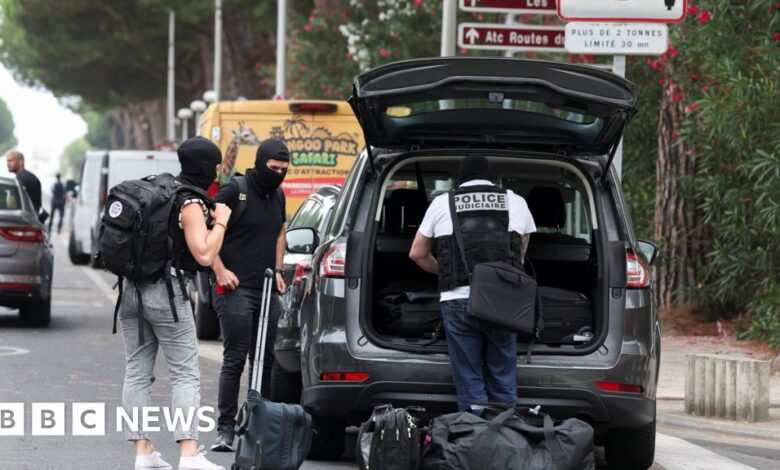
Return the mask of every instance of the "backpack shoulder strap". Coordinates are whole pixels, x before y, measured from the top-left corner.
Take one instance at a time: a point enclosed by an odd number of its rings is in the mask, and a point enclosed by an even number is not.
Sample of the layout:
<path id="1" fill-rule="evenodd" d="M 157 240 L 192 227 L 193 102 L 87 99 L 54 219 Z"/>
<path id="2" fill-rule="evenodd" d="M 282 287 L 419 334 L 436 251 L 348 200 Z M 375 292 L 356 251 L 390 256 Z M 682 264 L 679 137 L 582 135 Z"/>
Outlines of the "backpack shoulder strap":
<path id="1" fill-rule="evenodd" d="M 248 185 L 246 176 L 240 175 L 233 178 L 238 186 L 239 191 L 237 204 L 231 215 L 231 216 L 228 222 L 228 226 L 237 222 L 240 218 L 246 209 L 248 194 Z"/>

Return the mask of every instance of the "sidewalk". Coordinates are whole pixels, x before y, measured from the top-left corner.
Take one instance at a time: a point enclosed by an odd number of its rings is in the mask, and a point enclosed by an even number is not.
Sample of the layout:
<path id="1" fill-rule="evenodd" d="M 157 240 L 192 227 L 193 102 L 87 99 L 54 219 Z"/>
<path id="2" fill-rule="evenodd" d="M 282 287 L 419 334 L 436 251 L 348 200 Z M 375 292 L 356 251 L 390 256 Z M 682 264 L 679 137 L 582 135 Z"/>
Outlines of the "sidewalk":
<path id="1" fill-rule="evenodd" d="M 662 340 L 660 372 L 657 395 L 657 412 L 659 424 L 704 431 L 771 440 L 780 442 L 780 374 L 776 373 L 770 378 L 770 421 L 758 423 L 739 422 L 715 418 L 705 418 L 687 414 L 684 409 L 685 381 L 687 370 L 686 354 L 716 354 L 772 360 L 768 353 L 753 349 L 750 345 L 730 339 L 725 339 L 714 336 L 664 336 Z"/>

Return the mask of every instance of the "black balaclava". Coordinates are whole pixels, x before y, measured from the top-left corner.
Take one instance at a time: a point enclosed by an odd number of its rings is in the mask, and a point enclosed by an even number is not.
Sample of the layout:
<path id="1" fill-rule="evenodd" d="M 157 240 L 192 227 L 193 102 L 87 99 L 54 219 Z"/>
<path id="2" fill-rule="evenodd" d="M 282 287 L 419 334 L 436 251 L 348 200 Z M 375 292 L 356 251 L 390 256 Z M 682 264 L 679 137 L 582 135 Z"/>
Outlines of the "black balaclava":
<path id="1" fill-rule="evenodd" d="M 221 152 L 217 146 L 206 138 L 198 136 L 189 139 L 184 142 L 178 147 L 177 152 L 181 167 L 181 171 L 179 177 L 186 182 L 194 186 L 205 190 L 212 184 L 215 179 L 217 174 L 216 167 L 222 160 Z"/>
<path id="2" fill-rule="evenodd" d="M 492 181 L 493 177 L 488 160 L 482 155 L 468 155 L 462 160 L 460 164 L 458 177 L 456 183 L 459 186 L 467 181 L 479 179 Z"/>
<path id="3" fill-rule="evenodd" d="M 290 156 L 289 151 L 285 143 L 278 139 L 271 138 L 263 141 L 259 146 L 256 153 L 255 166 L 248 173 L 262 193 L 267 194 L 271 194 L 282 182 L 286 175 L 286 170 L 281 173 L 276 172 L 267 167 L 267 160 L 276 160 L 286 162 L 290 162 Z"/>

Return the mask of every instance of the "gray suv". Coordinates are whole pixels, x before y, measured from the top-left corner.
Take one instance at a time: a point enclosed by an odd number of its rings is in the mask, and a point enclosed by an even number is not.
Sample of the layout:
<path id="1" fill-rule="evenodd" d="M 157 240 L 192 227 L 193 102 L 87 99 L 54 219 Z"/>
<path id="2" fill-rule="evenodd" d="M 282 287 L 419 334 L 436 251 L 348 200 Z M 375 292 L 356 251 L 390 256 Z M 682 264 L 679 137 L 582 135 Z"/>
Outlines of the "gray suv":
<path id="1" fill-rule="evenodd" d="M 349 174 L 321 240 L 312 229 L 300 228 L 290 232 L 291 252 L 313 252 L 312 269 L 299 312 L 300 368 L 289 372 L 301 373 L 301 402 L 313 415 L 317 431 L 310 456 L 314 458 L 339 457 L 344 447 L 344 426 L 364 420 L 374 405 L 390 402 L 397 406 L 420 405 L 435 414 L 454 410 L 456 401 L 445 339 L 432 325 L 417 317 L 419 328 L 399 327 L 381 297 L 390 286 L 417 294 L 436 290 L 436 278 L 420 270 L 408 257 L 413 237 L 429 203 L 435 196 L 451 189 L 460 159 L 471 152 L 485 155 L 491 163 L 495 183 L 526 198 L 539 230 L 531 238 L 527 256 L 539 285 L 576 293 L 592 314 L 588 326 L 570 337 L 519 344 L 517 363 L 518 399 L 523 406 L 537 406 L 558 418 L 575 416 L 592 424 L 611 468 L 644 470 L 652 465 L 655 445 L 656 391 L 660 353 L 660 330 L 652 300 L 649 266 L 656 256 L 656 245 L 636 239 L 612 160 L 626 125 L 635 112 L 636 90 L 631 83 L 611 73 L 591 67 L 550 62 L 496 58 L 439 58 L 406 61 L 383 66 L 356 77 L 350 102 L 365 133 L 367 146 Z"/>

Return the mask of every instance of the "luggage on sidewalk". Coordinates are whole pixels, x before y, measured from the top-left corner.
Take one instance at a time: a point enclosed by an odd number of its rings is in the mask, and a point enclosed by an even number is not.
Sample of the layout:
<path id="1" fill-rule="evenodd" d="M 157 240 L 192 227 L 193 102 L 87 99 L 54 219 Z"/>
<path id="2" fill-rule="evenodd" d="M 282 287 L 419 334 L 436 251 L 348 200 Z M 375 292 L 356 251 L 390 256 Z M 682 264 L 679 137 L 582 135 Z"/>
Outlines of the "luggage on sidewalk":
<path id="1" fill-rule="evenodd" d="M 538 286 L 544 318 L 544 328 L 540 333 L 539 342 L 543 344 L 577 344 L 589 342 L 593 335 L 593 315 L 590 301 L 581 293 L 553 287 Z"/>
<path id="2" fill-rule="evenodd" d="M 470 412 L 462 412 L 445 415 L 434 419 L 431 427 L 430 442 L 423 446 L 421 469 L 428 470 L 595 470 L 592 426 L 576 418 L 555 422 L 549 416 L 527 408 L 504 408 L 488 406 L 484 409 L 482 418 Z"/>
<path id="3" fill-rule="evenodd" d="M 265 273 L 252 378 L 247 400 L 240 410 L 236 432 L 238 439 L 235 462 L 231 468 L 235 470 L 294 470 L 301 466 L 311 446 L 312 434 L 312 425 L 311 416 L 299 405 L 275 403 L 261 397 L 262 375 L 268 327 L 271 293 L 273 289 L 274 275 L 272 269 L 267 269 Z"/>
<path id="4" fill-rule="evenodd" d="M 421 440 L 420 420 L 413 414 L 425 412 L 424 408 L 414 407 L 395 409 L 389 404 L 375 407 L 370 418 L 360 426 L 356 448 L 356 459 L 361 470 L 417 470 L 420 464 Z"/>

